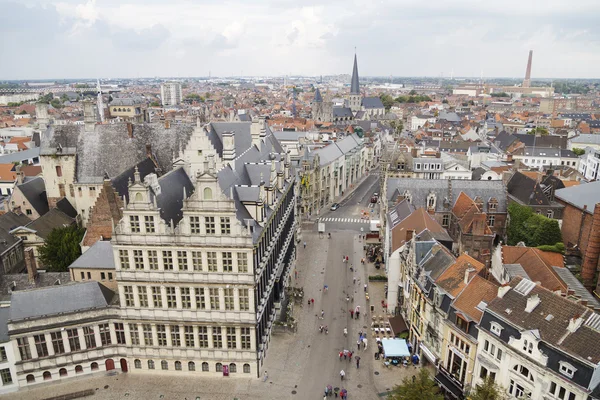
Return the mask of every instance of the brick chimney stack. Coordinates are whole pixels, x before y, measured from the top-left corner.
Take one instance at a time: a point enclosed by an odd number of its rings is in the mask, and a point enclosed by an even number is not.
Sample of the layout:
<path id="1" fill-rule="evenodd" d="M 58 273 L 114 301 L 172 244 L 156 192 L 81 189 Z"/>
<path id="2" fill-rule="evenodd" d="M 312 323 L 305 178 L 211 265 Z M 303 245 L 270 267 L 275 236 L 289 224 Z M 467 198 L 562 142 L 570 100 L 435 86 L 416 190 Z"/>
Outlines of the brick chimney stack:
<path id="1" fill-rule="evenodd" d="M 36 262 L 33 248 L 28 248 L 24 250 L 25 256 L 25 262 L 28 275 L 28 279 L 30 283 L 34 283 L 37 276 L 38 275 Z"/>
<path id="2" fill-rule="evenodd" d="M 529 88 L 531 84 L 531 77 L 532 57 L 533 52 L 534 51 L 530 50 L 528 60 L 526 71 L 525 78 L 523 82 L 522 87 L 527 88 Z"/>
<path id="3" fill-rule="evenodd" d="M 600 252 L 600 203 L 595 204 L 590 235 L 583 259 L 581 274 L 584 284 L 588 288 L 593 288 L 595 283 L 594 280 L 596 274 Z"/>

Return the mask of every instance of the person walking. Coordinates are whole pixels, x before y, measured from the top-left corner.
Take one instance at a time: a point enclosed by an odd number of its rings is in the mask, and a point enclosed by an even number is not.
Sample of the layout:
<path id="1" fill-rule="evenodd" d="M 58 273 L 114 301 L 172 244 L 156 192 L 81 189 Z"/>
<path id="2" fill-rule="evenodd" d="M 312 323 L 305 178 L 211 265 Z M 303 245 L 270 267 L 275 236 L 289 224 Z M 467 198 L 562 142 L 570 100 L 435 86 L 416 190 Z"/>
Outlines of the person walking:
<path id="1" fill-rule="evenodd" d="M 311 299 L 311 303 L 314 307 L 314 298 Z"/>
<path id="2" fill-rule="evenodd" d="M 357 342 L 357 349 L 360 350 L 361 341 L 359 339 Z"/>
<path id="3" fill-rule="evenodd" d="M 341 380 L 343 381 L 345 376 L 345 371 L 343 370 L 341 370 L 340 373 Z"/>
<path id="4" fill-rule="evenodd" d="M 340 351 L 339 356 L 340 362 L 342 360 L 343 356 L 343 351 Z"/>
<path id="5" fill-rule="evenodd" d="M 321 313 L 321 319 L 324 319 L 324 310 L 322 310 Z"/>
<path id="6" fill-rule="evenodd" d="M 349 360 L 348 358 L 349 362 L 351 362 L 353 354 L 353 352 L 349 352 Z"/>
<path id="7" fill-rule="evenodd" d="M 362 340 L 364 346 L 363 350 L 366 350 L 367 346 L 367 339 L 365 336 Z"/>
<path id="8" fill-rule="evenodd" d="M 344 328 L 344 332 L 343 330 L 344 334 L 345 338 L 346 337 L 348 333 L 348 332 L 347 328 Z"/>
<path id="9" fill-rule="evenodd" d="M 354 317 L 354 310 L 350 309 L 352 310 L 349 310 L 351 317 L 352 320 Z"/>
<path id="10" fill-rule="evenodd" d="M 268 373 L 265 369 L 264 373 L 264 377 L 263 382 L 266 382 L 268 378 Z"/>
<path id="11" fill-rule="evenodd" d="M 364 292 L 367 292 L 367 284 L 364 284 Z"/>
<path id="12" fill-rule="evenodd" d="M 353 278 L 353 284 L 356 284 L 356 281 L 357 279 L 355 275 Z"/>
<path id="13" fill-rule="evenodd" d="M 355 356 L 357 370 L 359 367 L 360 362 L 360 358 L 358 355 L 356 358 Z"/>
<path id="14" fill-rule="evenodd" d="M 303 244 L 303 245 L 305 249 L 307 244 L 305 240 Z"/>

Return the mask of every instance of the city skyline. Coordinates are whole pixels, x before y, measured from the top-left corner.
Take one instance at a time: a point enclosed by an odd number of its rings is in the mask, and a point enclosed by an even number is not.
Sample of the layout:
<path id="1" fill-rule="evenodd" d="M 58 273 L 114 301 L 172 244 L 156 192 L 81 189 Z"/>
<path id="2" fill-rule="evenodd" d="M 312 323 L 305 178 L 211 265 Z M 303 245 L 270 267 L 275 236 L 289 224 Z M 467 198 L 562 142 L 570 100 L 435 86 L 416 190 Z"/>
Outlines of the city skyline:
<path id="1" fill-rule="evenodd" d="M 310 0 L 299 6 L 289 1 L 233 2 L 225 4 L 209 1 L 198 4 L 176 1 L 165 4 L 155 1 L 141 3 L 137 0 L 97 2 L 32 0 L 22 4 L 1 0 L 4 12 L 0 19 L 0 33 L 3 37 L 3 54 L 6 61 L 0 67 L 0 80 L 103 77 L 131 78 L 160 76 L 183 77 L 212 75 L 224 77 L 237 76 L 310 76 L 348 74 L 355 46 L 358 53 L 362 76 L 445 76 L 524 77 L 528 51 L 533 48 L 535 54 L 531 77 L 535 78 L 599 78 L 596 66 L 600 60 L 600 30 L 593 20 L 600 10 L 600 5 L 590 1 L 544 3 L 534 2 L 523 4 L 513 1 L 502 5 L 480 4 L 464 0 L 450 5 L 440 2 L 429 8 L 410 2 L 351 3 L 329 2 L 324 6 Z"/>

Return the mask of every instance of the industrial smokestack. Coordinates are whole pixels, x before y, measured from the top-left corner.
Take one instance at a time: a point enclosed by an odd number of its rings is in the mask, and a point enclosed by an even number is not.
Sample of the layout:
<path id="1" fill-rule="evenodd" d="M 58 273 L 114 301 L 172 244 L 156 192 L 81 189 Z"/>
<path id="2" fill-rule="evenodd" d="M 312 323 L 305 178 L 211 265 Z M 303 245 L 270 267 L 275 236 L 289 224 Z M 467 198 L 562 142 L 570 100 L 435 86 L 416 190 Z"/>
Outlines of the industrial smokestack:
<path id="1" fill-rule="evenodd" d="M 524 81 L 523 82 L 522 87 L 527 88 L 529 88 L 531 84 L 531 75 L 532 59 L 532 55 L 533 51 L 531 50 L 530 49 L 528 60 L 526 72 Z"/>
<path id="2" fill-rule="evenodd" d="M 592 221 L 592 225 L 586 249 L 584 254 L 581 273 L 584 285 L 589 288 L 593 288 L 600 252 L 600 202 L 595 205 Z"/>

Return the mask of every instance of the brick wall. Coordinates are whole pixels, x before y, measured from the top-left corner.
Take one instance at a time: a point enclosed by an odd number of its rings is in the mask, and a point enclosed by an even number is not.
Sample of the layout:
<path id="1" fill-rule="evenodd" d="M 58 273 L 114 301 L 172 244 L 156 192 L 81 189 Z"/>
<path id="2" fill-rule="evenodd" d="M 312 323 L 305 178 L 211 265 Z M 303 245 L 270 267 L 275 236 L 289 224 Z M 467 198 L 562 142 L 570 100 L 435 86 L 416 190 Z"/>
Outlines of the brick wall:
<path id="1" fill-rule="evenodd" d="M 123 202 L 112 186 L 110 181 L 105 180 L 100 193 L 90 213 L 90 217 L 87 224 L 87 231 L 84 239 L 83 246 L 88 247 L 92 245 L 101 238 L 108 239 L 112 237 L 112 225 L 118 223 L 122 217 L 122 212 Z"/>

